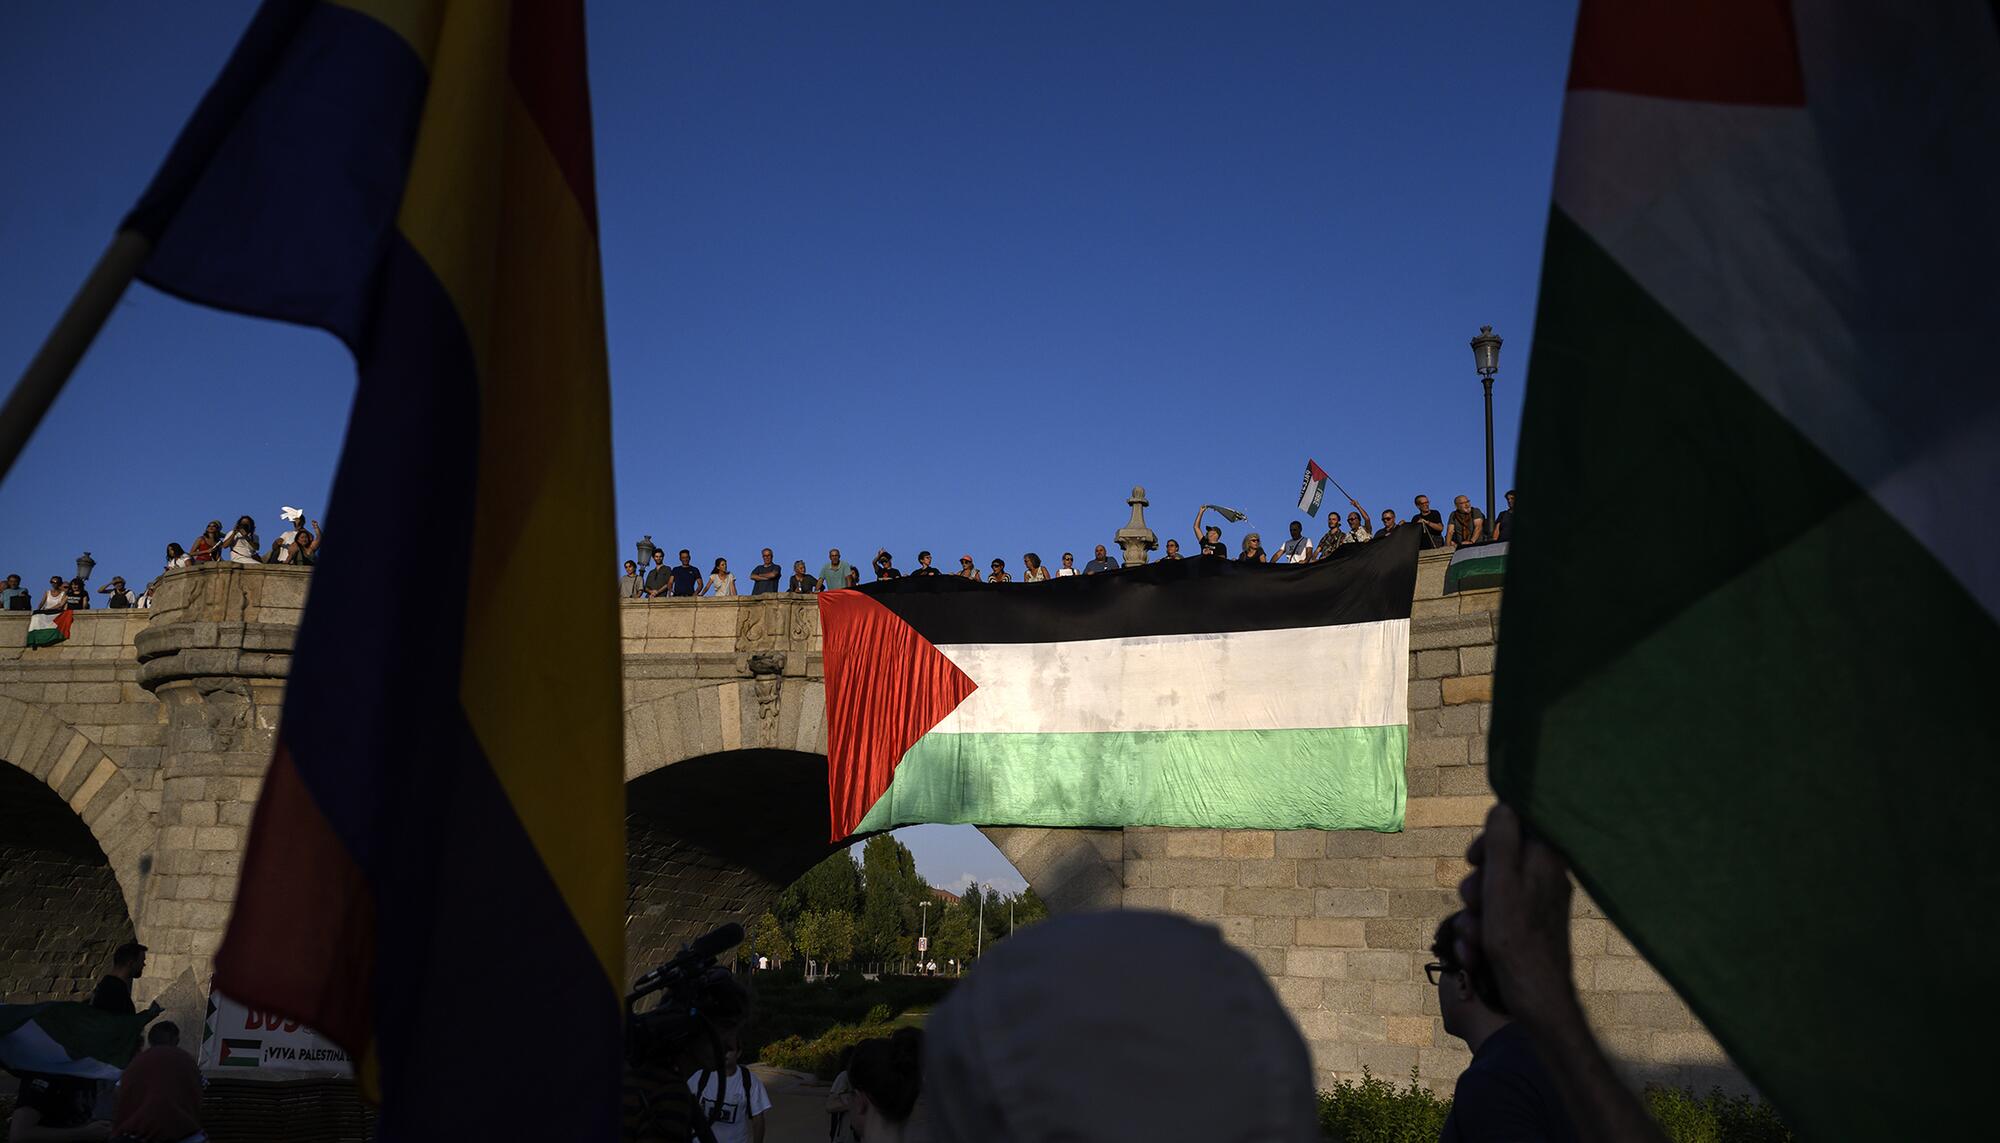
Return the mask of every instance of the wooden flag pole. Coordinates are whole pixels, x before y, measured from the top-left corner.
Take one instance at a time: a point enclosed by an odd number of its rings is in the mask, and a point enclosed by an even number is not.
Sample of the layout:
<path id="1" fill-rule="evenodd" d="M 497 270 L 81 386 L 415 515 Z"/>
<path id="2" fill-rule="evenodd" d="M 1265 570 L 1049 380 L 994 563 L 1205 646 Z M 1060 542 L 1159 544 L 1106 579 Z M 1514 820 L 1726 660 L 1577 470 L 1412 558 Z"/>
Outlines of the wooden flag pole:
<path id="1" fill-rule="evenodd" d="M 151 251 L 151 240 L 133 229 L 118 232 L 18 380 L 0 410 L 0 482 L 5 477 Z"/>

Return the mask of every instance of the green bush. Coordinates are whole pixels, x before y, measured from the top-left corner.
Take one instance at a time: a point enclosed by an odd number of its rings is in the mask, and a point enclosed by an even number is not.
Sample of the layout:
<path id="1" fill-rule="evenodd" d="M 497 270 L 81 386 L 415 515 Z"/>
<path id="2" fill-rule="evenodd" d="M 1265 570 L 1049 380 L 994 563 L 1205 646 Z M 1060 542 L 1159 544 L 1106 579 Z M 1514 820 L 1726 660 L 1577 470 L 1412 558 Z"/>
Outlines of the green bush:
<path id="1" fill-rule="evenodd" d="M 949 977 L 888 977 L 875 981 L 864 980 L 859 974 L 848 974 L 825 980 L 808 982 L 791 973 L 763 972 L 753 974 L 753 996 L 750 1014 L 740 1038 L 745 1059 L 770 1061 L 765 1054 L 767 1047 L 792 1036 L 805 1044 L 842 1025 L 884 1024 L 908 1012 L 927 1011 L 945 996 L 956 981 Z"/>
<path id="2" fill-rule="evenodd" d="M 1342 1081 L 1319 1095 L 1319 1123 L 1326 1137 L 1339 1143 L 1436 1143 L 1451 1105 L 1417 1082 L 1417 1071 L 1412 1068 L 1408 1087 L 1399 1089 L 1365 1069 L 1360 1083 Z"/>
<path id="3" fill-rule="evenodd" d="M 1647 1109 L 1672 1143 L 1792 1143 L 1794 1136 L 1769 1105 L 1743 1095 L 1727 1096 L 1718 1087 L 1704 1097 L 1698 1097 L 1683 1088 L 1649 1086 L 1643 1094 Z"/>
<path id="4" fill-rule="evenodd" d="M 1438 1137 L 1452 1104 L 1419 1085 L 1413 1069 L 1408 1086 L 1400 1089 L 1364 1070 L 1360 1083 L 1342 1082 L 1319 1094 L 1319 1120 L 1324 1137 L 1337 1143 L 1429 1143 Z M 1727 1096 L 1719 1088 L 1700 1098 L 1685 1089 L 1653 1086 L 1643 1092 L 1646 1108 L 1672 1143 L 1793 1143 L 1794 1137 L 1770 1106 L 1747 1096 Z"/>
<path id="5" fill-rule="evenodd" d="M 850 1048 L 868 1039 L 888 1036 L 894 1029 L 889 1023 L 883 1022 L 860 1025 L 843 1025 L 830 1029 L 809 1042 L 797 1036 L 789 1036 L 765 1046 L 760 1062 L 772 1066 L 811 1073 L 821 1079 L 830 1080 L 840 1072 L 842 1056 Z"/>

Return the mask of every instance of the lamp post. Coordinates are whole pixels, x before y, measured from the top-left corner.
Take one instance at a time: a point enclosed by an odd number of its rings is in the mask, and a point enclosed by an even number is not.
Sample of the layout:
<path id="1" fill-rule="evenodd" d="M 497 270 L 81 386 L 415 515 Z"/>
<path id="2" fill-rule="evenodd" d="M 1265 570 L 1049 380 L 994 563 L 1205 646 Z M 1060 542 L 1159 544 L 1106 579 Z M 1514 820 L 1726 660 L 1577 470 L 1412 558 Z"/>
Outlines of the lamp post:
<path id="1" fill-rule="evenodd" d="M 929 899 L 920 901 L 920 940 L 918 950 L 918 971 L 920 976 L 925 974 L 924 967 L 928 953 L 927 948 L 927 915 L 932 903 Z"/>
<path id="2" fill-rule="evenodd" d="M 87 583 L 95 566 L 95 562 L 92 558 L 90 552 L 86 551 L 76 561 L 77 578 Z"/>
<path id="3" fill-rule="evenodd" d="M 1470 345 L 1475 357 L 1475 366 L 1484 388 L 1486 481 L 1485 512 L 1488 523 L 1494 518 L 1495 498 L 1492 399 L 1493 376 L 1497 373 L 1499 353 L 1502 345 L 1502 338 L 1494 333 L 1491 325 L 1482 325 L 1479 335 L 1471 339 Z"/>

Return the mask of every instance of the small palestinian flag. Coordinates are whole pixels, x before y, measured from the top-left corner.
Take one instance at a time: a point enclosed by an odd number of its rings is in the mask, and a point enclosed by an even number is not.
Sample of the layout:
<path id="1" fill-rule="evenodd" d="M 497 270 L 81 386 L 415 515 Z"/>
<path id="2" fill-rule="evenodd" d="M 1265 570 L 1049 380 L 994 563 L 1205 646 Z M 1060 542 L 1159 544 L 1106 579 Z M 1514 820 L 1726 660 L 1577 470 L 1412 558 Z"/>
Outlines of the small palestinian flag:
<path id="1" fill-rule="evenodd" d="M 1447 568 L 1444 589 L 1446 594 L 1464 590 L 1499 587 L 1503 584 L 1508 541 L 1499 541 L 1458 547 L 1455 551 Z"/>
<path id="2" fill-rule="evenodd" d="M 255 1068 L 261 1065 L 262 1049 L 261 1040 L 253 1039 L 230 1039 L 226 1038 L 221 1040 L 216 1066 L 227 1067 L 246 1067 Z"/>
<path id="3" fill-rule="evenodd" d="M 1222 560 L 1164 561 L 1093 576 L 994 586 L 946 576 L 890 580 L 819 596 L 825 655 L 831 833 L 834 840 L 915 823 L 1105 827 L 1135 825 L 1219 828 L 1400 830 L 1404 816 L 1409 624 L 1416 566 L 1416 530 L 1403 530 L 1384 543 L 1344 546 L 1330 560 L 1296 565 L 1248 565 Z"/>
<path id="4" fill-rule="evenodd" d="M 1314 460 L 1309 458 L 1305 471 L 1298 507 L 1307 517 L 1316 516 L 1322 503 L 1329 476 Z"/>
<path id="5" fill-rule="evenodd" d="M 47 646 L 67 640 L 70 636 L 74 613 L 67 608 L 53 613 L 37 612 L 31 616 L 25 643 L 27 647 Z"/>
<path id="6" fill-rule="evenodd" d="M 64 1001 L 25 1005 L 0 1005 L 0 1067 L 17 1072 L 109 1079 L 115 1080 L 138 1049 L 141 1034 L 151 1014 L 117 1015 L 85 1003 Z"/>

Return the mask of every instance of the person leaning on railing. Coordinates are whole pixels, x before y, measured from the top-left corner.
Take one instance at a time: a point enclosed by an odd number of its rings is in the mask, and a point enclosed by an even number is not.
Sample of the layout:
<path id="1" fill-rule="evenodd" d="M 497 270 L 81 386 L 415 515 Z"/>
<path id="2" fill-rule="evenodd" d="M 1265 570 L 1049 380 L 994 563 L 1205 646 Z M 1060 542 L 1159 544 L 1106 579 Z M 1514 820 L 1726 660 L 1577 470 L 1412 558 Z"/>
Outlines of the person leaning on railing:
<path id="1" fill-rule="evenodd" d="M 1482 511 L 1472 506 L 1468 496 L 1461 494 L 1455 498 L 1454 510 L 1450 517 L 1446 537 L 1447 543 L 1453 547 L 1480 543 L 1487 538 L 1487 521 Z"/>

